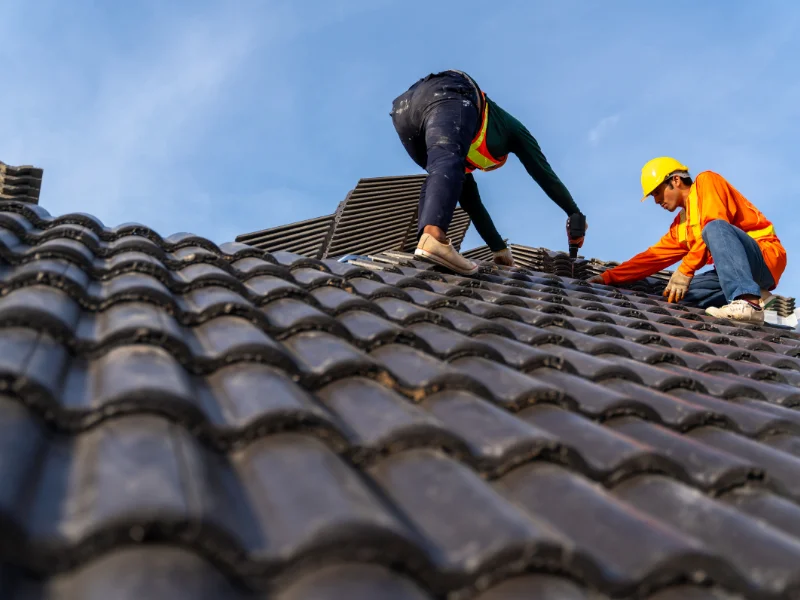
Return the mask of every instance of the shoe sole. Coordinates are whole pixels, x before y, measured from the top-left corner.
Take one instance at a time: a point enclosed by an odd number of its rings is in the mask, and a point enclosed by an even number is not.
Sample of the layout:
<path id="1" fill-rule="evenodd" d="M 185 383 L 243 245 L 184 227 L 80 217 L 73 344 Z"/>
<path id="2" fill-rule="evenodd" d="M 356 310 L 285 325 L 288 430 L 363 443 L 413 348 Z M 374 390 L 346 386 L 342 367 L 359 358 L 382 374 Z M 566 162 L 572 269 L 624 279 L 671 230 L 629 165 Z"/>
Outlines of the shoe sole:
<path id="1" fill-rule="evenodd" d="M 464 275 L 473 275 L 479 271 L 479 266 L 476 265 L 474 269 L 466 271 L 455 268 L 453 265 L 440 258 L 436 255 L 422 249 L 417 248 L 414 254 L 430 261 L 436 264 L 451 270 L 456 273 Z"/>

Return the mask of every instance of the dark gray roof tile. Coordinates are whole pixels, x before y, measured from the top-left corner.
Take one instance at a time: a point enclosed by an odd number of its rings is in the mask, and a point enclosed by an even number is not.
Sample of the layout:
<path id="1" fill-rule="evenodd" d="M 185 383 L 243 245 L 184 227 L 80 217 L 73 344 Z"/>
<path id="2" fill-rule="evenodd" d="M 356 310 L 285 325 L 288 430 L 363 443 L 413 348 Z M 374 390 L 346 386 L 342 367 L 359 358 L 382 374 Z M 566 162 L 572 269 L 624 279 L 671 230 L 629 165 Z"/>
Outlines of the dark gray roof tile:
<path id="1" fill-rule="evenodd" d="M 174 297 L 178 305 L 177 318 L 184 324 L 203 322 L 214 317 L 224 315 L 233 315 L 244 316 L 251 319 L 259 319 L 261 315 L 252 302 L 240 293 L 221 286 L 209 286 L 190 291 L 180 296 Z"/>
<path id="2" fill-rule="evenodd" d="M 779 430 L 795 430 L 800 434 L 800 413 L 789 409 L 758 400 L 736 399 L 732 401 L 720 399 L 709 395 L 681 389 L 677 389 L 670 392 L 670 396 L 680 399 L 681 403 L 675 406 L 688 405 L 708 410 L 707 417 L 701 420 L 707 423 L 716 423 L 728 429 L 739 431 L 750 437 L 756 437 L 768 432 Z M 685 429 L 700 422 L 695 421 L 685 424 Z"/>
<path id="3" fill-rule="evenodd" d="M 246 293 L 258 304 L 264 304 L 273 300 L 281 298 L 292 298 L 305 299 L 309 297 L 308 292 L 293 282 L 282 278 L 271 275 L 256 275 L 246 281 Z"/>
<path id="4" fill-rule="evenodd" d="M 719 563 L 693 538 L 659 523 L 653 523 L 648 515 L 639 513 L 604 490 L 601 486 L 554 465 L 532 464 L 518 469 L 501 480 L 495 487 L 538 521 L 544 521 L 552 528 L 575 543 L 572 560 L 583 567 L 582 576 L 592 584 L 604 583 L 617 594 L 631 593 L 641 584 L 647 585 L 677 577 L 695 569 L 710 571 L 719 569 Z M 584 565 L 580 565 L 582 554 L 591 557 Z"/>
<path id="5" fill-rule="evenodd" d="M 785 384 L 756 381 L 738 375 L 724 374 L 718 375 L 689 370 L 685 367 L 666 365 L 665 368 L 670 369 L 687 377 L 691 377 L 696 381 L 706 390 L 713 395 L 725 398 L 730 398 L 740 396 L 765 400 L 788 406 L 795 406 L 800 404 L 800 388 Z"/>
<path id="6" fill-rule="evenodd" d="M 762 478 L 763 470 L 753 462 L 703 443 L 693 437 L 689 437 L 656 424 L 634 417 L 622 417 L 609 422 L 606 426 L 650 448 L 655 452 L 669 458 L 682 467 L 685 472 L 684 480 L 701 489 L 715 491 L 728 489 L 733 486 L 747 483 L 748 480 Z"/>
<path id="7" fill-rule="evenodd" d="M 380 281 L 363 277 L 356 277 L 347 281 L 353 288 L 356 293 L 371 300 L 382 297 L 393 297 L 410 302 L 412 301 L 411 296 L 403 289 L 394 286 L 388 285 Z"/>
<path id="8" fill-rule="evenodd" d="M 470 313 L 450 308 L 440 308 L 436 310 L 436 314 L 444 319 L 444 323 L 448 324 L 459 332 L 469 336 L 485 333 L 494 333 L 502 336 L 513 337 L 512 330 L 501 322 L 499 322 L 506 319 L 487 319 L 476 316 Z"/>
<path id="9" fill-rule="evenodd" d="M 662 472 L 676 475 L 680 474 L 680 465 L 668 457 L 643 444 L 612 429 L 592 421 L 575 413 L 552 405 L 540 404 L 520 411 L 519 417 L 552 435 L 564 448 L 572 450 L 573 454 L 565 457 L 563 463 L 576 465 L 583 473 L 599 481 L 612 482 L 638 472 Z"/>
<path id="10" fill-rule="evenodd" d="M 563 401 L 564 395 L 562 391 L 538 378 L 524 374 L 510 367 L 481 357 L 467 357 L 454 360 L 451 365 L 462 373 L 464 377 L 479 381 L 491 393 L 483 396 L 493 397 L 502 407 L 511 410 L 517 410 L 525 406 L 539 402 L 548 402 L 557 403 Z"/>
<path id="11" fill-rule="evenodd" d="M 374 302 L 384 313 L 388 318 L 400 324 L 408 326 L 414 323 L 425 321 L 435 323 L 444 323 L 446 319 L 437 312 L 416 305 L 411 302 L 402 300 L 392 297 L 382 297 L 374 300 Z"/>
<path id="12" fill-rule="evenodd" d="M 467 461 L 483 474 L 494 477 L 506 472 L 521 463 L 544 455 L 557 456 L 564 451 L 558 439 L 546 431 L 517 418 L 491 402 L 468 392 L 455 390 L 446 390 L 437 393 L 424 400 L 422 405 L 454 434 L 465 446 L 469 454 Z"/>
<path id="13" fill-rule="evenodd" d="M 647 597 L 647 600 L 745 600 L 743 596 L 731 594 L 717 587 L 690 585 L 676 585 L 659 591 Z"/>
<path id="14" fill-rule="evenodd" d="M 431 353 L 444 360 L 449 360 L 465 356 L 483 356 L 499 362 L 504 362 L 503 355 L 490 344 L 479 337 L 471 338 L 454 330 L 430 323 L 418 323 L 407 327 L 408 331 L 417 336 L 425 342 Z"/>
<path id="15" fill-rule="evenodd" d="M 764 469 L 767 480 L 775 485 L 785 495 L 796 501 L 800 498 L 800 459 L 733 432 L 722 430 L 716 427 L 704 427 L 692 430 L 688 435 L 693 439 L 700 441 L 704 444 L 753 464 L 757 464 Z"/>
<path id="16" fill-rule="evenodd" d="M 486 485 L 475 472 L 438 451 L 419 449 L 391 456 L 370 469 L 370 473 L 402 515 L 436 552 L 431 554 L 439 571 L 441 585 L 457 589 L 474 581 L 480 574 L 491 573 L 493 569 L 524 563 L 534 558 L 544 562 L 558 561 L 562 555 L 561 550 L 564 540 L 548 526 L 525 515 L 520 508 Z"/>
<path id="17" fill-rule="evenodd" d="M 723 496 L 724 501 L 750 516 L 794 537 L 800 539 L 800 507 L 794 502 L 787 498 L 778 495 L 772 492 L 761 489 L 743 488 L 737 488 Z"/>
<path id="18" fill-rule="evenodd" d="M 465 389 L 475 391 L 485 397 L 492 397 L 478 379 L 472 375 L 464 376 L 456 367 L 442 361 L 427 353 L 402 344 L 386 344 L 375 349 L 370 353 L 373 358 L 386 368 L 396 384 L 406 394 L 416 400 L 420 400 L 427 395 L 447 386 L 456 389 Z"/>
<path id="19" fill-rule="evenodd" d="M 375 380 L 362 377 L 350 377 L 335 381 L 319 389 L 315 395 L 330 412 L 336 415 L 350 443 L 347 451 L 351 459 L 360 464 L 376 460 L 380 456 L 400 452 L 413 447 L 440 447 L 467 455 L 467 451 L 462 440 L 436 418 L 401 395 Z"/>
<path id="20" fill-rule="evenodd" d="M 280 337 L 307 330 L 314 330 L 329 331 L 338 335 L 347 336 L 346 329 L 335 319 L 310 304 L 295 298 L 281 298 L 263 305 L 260 309 L 265 316 L 271 333 Z"/>
<path id="21" fill-rule="evenodd" d="M 594 381 L 615 378 L 627 379 L 633 381 L 641 381 L 640 377 L 633 368 L 629 368 L 622 360 L 635 364 L 634 362 L 617 355 L 608 355 L 609 359 L 593 356 L 574 349 L 552 344 L 546 344 L 537 347 L 561 358 L 572 367 L 573 372 L 579 373 L 584 377 Z"/>
<path id="22" fill-rule="evenodd" d="M 615 414 L 629 414 L 644 411 L 657 420 L 657 415 L 650 410 L 647 406 L 640 403 L 634 398 L 611 389 L 607 382 L 603 385 L 596 384 L 576 374 L 560 371 L 550 368 L 543 368 L 533 371 L 530 375 L 563 391 L 566 402 L 577 410 L 596 419 L 600 419 Z"/>
<path id="23" fill-rule="evenodd" d="M 715 579 L 721 584 L 740 591 L 747 597 L 777 595 L 783 590 L 796 590 L 800 579 L 796 566 L 800 557 L 800 543 L 786 533 L 754 520 L 730 506 L 707 496 L 699 491 L 662 476 L 642 476 L 620 484 L 614 491 L 617 497 L 682 533 L 698 540 L 711 552 L 727 561 L 735 570 L 724 572 L 720 569 Z"/>
<path id="24" fill-rule="evenodd" d="M 63 338 L 69 338 L 73 336 L 78 323 L 81 317 L 81 306 L 65 292 L 53 287 L 42 285 L 33 285 L 17 289 L 0 298 L 0 326 L 7 327 L 16 325 L 29 327 L 41 331 L 46 331 Z"/>
<path id="25" fill-rule="evenodd" d="M 175 420 L 190 423 L 196 421 L 196 429 L 203 432 L 203 438 L 224 448 L 241 446 L 255 439 L 278 431 L 313 431 L 338 448 L 344 448 L 345 426 L 334 418 L 312 395 L 283 371 L 265 364 L 243 362 L 224 367 L 207 376 L 205 381 L 195 382 L 195 394 L 190 403 L 184 404 L 184 410 L 198 409 L 201 414 L 194 418 L 189 414 L 177 414 Z"/>
<path id="26" fill-rule="evenodd" d="M 427 593 L 417 584 L 411 580 L 386 568 L 376 565 L 345 564 L 322 567 L 316 572 L 305 575 L 288 585 L 286 589 L 275 596 L 275 600 L 432 600 L 432 596 Z"/>
<path id="27" fill-rule="evenodd" d="M 332 315 L 338 315 L 349 311 L 356 310 L 372 312 L 380 316 L 384 316 L 383 311 L 379 309 L 376 305 L 350 292 L 334 286 L 324 286 L 312 290 L 310 294 L 314 299 L 319 307 Z"/>
<path id="28" fill-rule="evenodd" d="M 776 434 L 764 437 L 761 441 L 768 446 L 790 454 L 796 457 L 800 457 L 800 436 L 790 433 L 776 433 Z"/>
<path id="29" fill-rule="evenodd" d="M 324 331 L 305 331 L 294 335 L 283 340 L 283 346 L 289 350 L 299 365 L 307 385 L 311 387 L 322 385 L 328 381 L 348 376 L 365 375 L 376 375 L 384 371 L 383 366 L 368 354 L 342 339 Z"/>
<path id="30" fill-rule="evenodd" d="M 598 595 L 568 579 L 561 577 L 545 574 L 534 574 L 532 575 L 524 575 L 504 581 L 477 596 L 475 600 L 525 600 L 529 598 L 535 598 L 539 600 L 606 600 L 605 596 Z"/>
<path id="31" fill-rule="evenodd" d="M 653 422 L 659 423 L 677 430 L 685 430 L 698 425 L 710 422 L 724 422 L 727 418 L 724 414 L 718 412 L 706 405 L 686 400 L 684 394 L 692 393 L 680 388 L 673 389 L 665 393 L 633 382 L 622 380 L 603 381 L 603 387 L 632 399 L 636 404 L 637 410 L 631 413 Z M 706 395 L 696 393 L 693 397 L 701 397 L 713 399 Z"/>

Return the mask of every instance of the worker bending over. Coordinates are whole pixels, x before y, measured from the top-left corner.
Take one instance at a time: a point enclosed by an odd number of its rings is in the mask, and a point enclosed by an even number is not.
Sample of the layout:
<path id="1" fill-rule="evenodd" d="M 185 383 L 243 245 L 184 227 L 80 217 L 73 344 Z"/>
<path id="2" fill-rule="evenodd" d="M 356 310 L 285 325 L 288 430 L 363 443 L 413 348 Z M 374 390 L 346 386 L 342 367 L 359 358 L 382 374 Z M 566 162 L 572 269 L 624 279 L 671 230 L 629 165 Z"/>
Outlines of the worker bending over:
<path id="1" fill-rule="evenodd" d="M 762 300 L 776 287 L 787 264 L 786 253 L 771 222 L 721 175 L 710 171 L 700 172 L 693 182 L 687 167 L 673 158 L 659 157 L 647 162 L 642 170 L 641 181 L 644 198 L 652 196 L 657 204 L 671 212 L 680 209 L 669 230 L 658 243 L 627 261 L 590 279 L 591 283 L 615 284 L 636 280 L 649 276 L 682 259 L 663 292 L 669 302 L 681 301 L 705 308 L 708 315 L 749 323 L 764 323 Z M 712 262 L 716 268 L 694 276 L 697 270 Z"/>
<path id="2" fill-rule="evenodd" d="M 570 193 L 553 171 L 533 136 L 521 123 L 491 100 L 470 76 L 459 71 L 449 70 L 426 76 L 415 83 L 405 92 L 394 100 L 391 114 L 394 126 L 403 145 L 412 159 L 429 174 L 422 188 L 419 205 L 418 245 L 415 253 L 461 274 L 472 274 L 478 270 L 478 266 L 458 253 L 451 244 L 446 234 L 457 203 L 467 212 L 480 235 L 490 248 L 497 264 L 513 266 L 513 257 L 483 204 L 472 172 L 476 169 L 488 172 L 504 165 L 509 153 L 515 153 L 527 171 L 549 197 L 569 216 L 580 212 Z M 579 245 L 584 241 L 582 235 L 572 241 Z"/>

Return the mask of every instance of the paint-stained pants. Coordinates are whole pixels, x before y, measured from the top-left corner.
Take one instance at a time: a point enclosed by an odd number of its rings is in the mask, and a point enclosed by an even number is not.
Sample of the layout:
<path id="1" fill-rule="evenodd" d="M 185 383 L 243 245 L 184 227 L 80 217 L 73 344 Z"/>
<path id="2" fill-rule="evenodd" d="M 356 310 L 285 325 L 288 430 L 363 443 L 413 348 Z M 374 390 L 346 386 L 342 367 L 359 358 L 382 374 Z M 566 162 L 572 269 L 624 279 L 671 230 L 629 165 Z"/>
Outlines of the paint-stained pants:
<path id="1" fill-rule="evenodd" d="M 477 193 L 461 194 L 465 186 L 478 187 L 473 176 L 465 173 L 465 159 L 479 124 L 478 99 L 476 91 L 462 75 L 450 72 L 429 75 L 418 81 L 393 101 L 391 115 L 395 129 L 405 149 L 415 163 L 428 172 L 420 197 L 418 239 L 426 225 L 434 225 L 447 232 L 457 203 L 476 221 L 475 215 L 487 213 Z M 504 248 L 505 244 L 494 227 L 490 225 L 477 233 L 493 248 Z M 491 222 L 487 215 L 481 222 Z"/>

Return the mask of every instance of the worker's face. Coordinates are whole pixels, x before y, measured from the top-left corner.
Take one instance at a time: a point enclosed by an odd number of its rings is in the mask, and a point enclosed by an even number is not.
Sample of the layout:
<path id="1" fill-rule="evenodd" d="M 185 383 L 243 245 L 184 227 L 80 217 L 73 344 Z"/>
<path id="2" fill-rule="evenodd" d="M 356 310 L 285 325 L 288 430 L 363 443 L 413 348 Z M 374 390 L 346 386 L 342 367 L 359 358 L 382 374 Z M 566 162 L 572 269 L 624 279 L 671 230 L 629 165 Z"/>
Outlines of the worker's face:
<path id="1" fill-rule="evenodd" d="M 668 211 L 673 212 L 678 208 L 683 207 L 683 198 L 679 188 L 675 183 L 676 177 L 670 181 L 660 184 L 652 194 L 656 204 Z"/>

